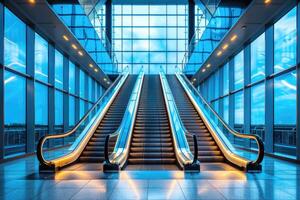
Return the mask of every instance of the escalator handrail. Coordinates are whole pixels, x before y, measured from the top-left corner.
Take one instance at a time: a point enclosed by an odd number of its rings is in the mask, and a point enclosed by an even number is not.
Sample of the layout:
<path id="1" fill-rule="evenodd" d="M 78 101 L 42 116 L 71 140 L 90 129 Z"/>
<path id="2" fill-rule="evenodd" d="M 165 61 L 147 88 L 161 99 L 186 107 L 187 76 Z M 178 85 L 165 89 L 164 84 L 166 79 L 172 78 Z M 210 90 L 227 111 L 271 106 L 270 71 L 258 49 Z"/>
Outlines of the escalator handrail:
<path id="1" fill-rule="evenodd" d="M 144 72 L 142 71 L 141 71 L 138 76 L 136 80 L 136 82 L 134 86 L 127 106 L 123 117 L 120 125 L 117 130 L 113 133 L 106 136 L 105 140 L 104 151 L 105 164 L 111 165 L 113 164 L 122 167 L 126 160 L 126 156 L 128 156 L 124 154 L 128 153 L 128 148 L 127 150 L 126 144 L 130 141 L 131 137 L 130 136 L 126 139 L 126 143 L 121 147 L 117 147 L 120 139 L 121 141 L 123 134 L 129 133 L 132 128 L 135 120 L 135 118 L 139 102 L 141 90 L 142 88 L 144 76 Z M 111 138 L 114 138 L 117 137 L 117 140 L 115 144 L 114 149 L 111 155 L 109 155 L 109 142 Z M 128 111 L 131 115 L 130 119 L 131 119 L 130 125 L 131 129 L 122 131 L 126 124 L 128 119 L 126 115 Z M 130 112 L 130 108 L 133 104 L 133 113 Z M 111 161 L 110 157 L 112 157 L 113 160 Z M 117 150 L 120 148 L 121 152 Z M 132 100 L 133 98 L 133 102 L 131 102 Z"/>
<path id="2" fill-rule="evenodd" d="M 258 155 L 255 161 L 250 161 L 250 165 L 254 165 L 255 166 L 259 165 L 262 161 L 264 157 L 264 144 L 260 136 L 259 136 L 255 134 L 247 134 L 238 132 L 230 127 L 214 109 L 209 105 L 196 88 L 195 88 L 184 74 L 181 74 L 177 73 L 176 76 L 180 76 L 184 78 L 185 81 L 201 99 L 201 100 L 218 119 L 227 130 L 232 134 L 237 137 L 238 137 L 246 139 L 251 139 L 256 141 L 258 148 Z"/>
<path id="3" fill-rule="evenodd" d="M 105 92 L 89 110 L 77 123 L 72 129 L 64 133 L 47 135 L 40 138 L 37 147 L 37 157 L 41 165 L 52 167 L 52 163 L 48 161 L 44 158 L 43 151 L 43 147 L 46 141 L 50 139 L 54 139 L 63 138 L 67 137 L 75 133 L 82 124 L 90 115 L 95 109 L 102 101 L 106 96 L 115 86 L 121 79 L 123 77 L 128 75 L 128 73 L 123 73 L 125 74 L 120 74 L 117 78 L 110 86 Z"/>
<path id="4" fill-rule="evenodd" d="M 189 132 L 185 127 L 180 117 L 180 115 L 176 106 L 172 92 L 167 84 L 167 82 L 168 82 L 164 73 L 160 71 L 160 75 L 163 89 L 164 95 L 167 95 L 164 93 L 169 93 L 172 99 L 171 99 L 174 105 L 174 111 L 176 116 L 178 116 L 178 120 L 180 125 L 181 130 L 184 132 L 185 136 L 189 136 L 193 138 L 194 148 L 193 161 L 190 163 L 193 165 L 199 163 L 198 158 L 198 143 L 196 135 Z M 181 153 L 185 156 L 186 161 L 189 160 L 188 156 L 185 155 L 185 153 Z M 187 141 L 184 142 L 188 145 L 188 151 L 192 154 L 190 151 L 189 145 Z M 166 82 L 166 85 L 163 81 L 163 78 Z M 169 101 L 167 98 L 166 101 Z M 184 163 L 182 164 L 186 164 L 188 163 Z M 165 91 L 168 90 L 170 91 Z M 184 139 L 186 140 L 186 138 Z M 169 114 L 169 111 L 168 112 Z"/>

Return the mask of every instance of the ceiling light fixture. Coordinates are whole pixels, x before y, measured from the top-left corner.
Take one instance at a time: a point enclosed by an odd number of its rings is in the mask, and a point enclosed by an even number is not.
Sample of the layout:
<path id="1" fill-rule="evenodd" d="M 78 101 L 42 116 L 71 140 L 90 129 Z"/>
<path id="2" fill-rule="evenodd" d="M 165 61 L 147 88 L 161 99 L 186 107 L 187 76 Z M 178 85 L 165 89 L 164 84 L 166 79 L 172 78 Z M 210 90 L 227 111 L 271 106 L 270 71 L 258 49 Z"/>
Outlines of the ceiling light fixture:
<path id="1" fill-rule="evenodd" d="M 264 0 L 264 3 L 267 4 L 271 3 L 271 0 Z"/>
<path id="2" fill-rule="evenodd" d="M 98 72 L 98 69 L 95 68 L 94 71 L 97 72 Z"/>
<path id="3" fill-rule="evenodd" d="M 207 69 L 203 69 L 202 72 L 204 73 L 206 70 Z"/>
<path id="4" fill-rule="evenodd" d="M 82 51 L 78 51 L 78 53 L 80 56 L 84 56 L 83 55 Z"/>
<path id="5" fill-rule="evenodd" d="M 91 68 L 95 67 L 93 65 L 93 64 L 90 63 L 89 66 Z"/>
<path id="6" fill-rule="evenodd" d="M 198 79 L 194 78 L 193 81 L 196 81 Z"/>
<path id="7" fill-rule="evenodd" d="M 34 0 L 28 0 L 29 2 L 29 3 L 33 4 L 37 2 Z"/>
<path id="8" fill-rule="evenodd" d="M 102 80 L 107 81 L 107 79 L 105 78 Z"/>
<path id="9" fill-rule="evenodd" d="M 76 50 L 78 49 L 76 45 L 74 44 L 72 44 L 72 48 Z"/>
<path id="10" fill-rule="evenodd" d="M 210 62 L 209 64 L 206 65 L 207 68 L 210 68 L 211 66 Z"/>
<path id="11" fill-rule="evenodd" d="M 62 36 L 65 41 L 69 41 L 69 38 L 65 35 Z"/>
<path id="12" fill-rule="evenodd" d="M 236 40 L 237 39 L 237 35 L 236 34 L 232 36 L 230 40 L 232 42 Z"/>
<path id="13" fill-rule="evenodd" d="M 222 48 L 224 50 L 226 50 L 227 49 L 229 45 L 227 43 L 223 45 Z"/>
<path id="14" fill-rule="evenodd" d="M 221 56 L 222 55 L 222 51 L 218 51 L 217 54 L 217 56 Z"/>

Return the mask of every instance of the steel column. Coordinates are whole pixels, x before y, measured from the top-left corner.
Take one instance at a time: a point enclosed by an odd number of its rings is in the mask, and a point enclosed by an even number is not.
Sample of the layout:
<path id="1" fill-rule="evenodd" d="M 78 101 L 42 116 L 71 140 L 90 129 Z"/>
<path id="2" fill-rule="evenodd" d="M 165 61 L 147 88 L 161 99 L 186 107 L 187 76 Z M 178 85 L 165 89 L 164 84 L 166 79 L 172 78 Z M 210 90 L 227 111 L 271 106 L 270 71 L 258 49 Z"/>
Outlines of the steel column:
<path id="1" fill-rule="evenodd" d="M 27 140 L 26 151 L 27 153 L 31 153 L 35 151 L 35 97 L 34 76 L 34 64 L 35 32 L 28 25 L 26 28 L 26 60 L 27 74 L 32 78 L 28 78 L 26 82 L 26 130 Z"/>
<path id="2" fill-rule="evenodd" d="M 265 151 L 268 153 L 273 153 L 274 148 L 273 145 L 274 141 L 273 140 L 273 135 L 274 113 L 274 79 L 269 75 L 273 74 L 274 69 L 274 26 L 272 25 L 266 29 L 265 35 L 266 43 L 266 75 L 267 78 L 265 88 L 265 141 Z"/>

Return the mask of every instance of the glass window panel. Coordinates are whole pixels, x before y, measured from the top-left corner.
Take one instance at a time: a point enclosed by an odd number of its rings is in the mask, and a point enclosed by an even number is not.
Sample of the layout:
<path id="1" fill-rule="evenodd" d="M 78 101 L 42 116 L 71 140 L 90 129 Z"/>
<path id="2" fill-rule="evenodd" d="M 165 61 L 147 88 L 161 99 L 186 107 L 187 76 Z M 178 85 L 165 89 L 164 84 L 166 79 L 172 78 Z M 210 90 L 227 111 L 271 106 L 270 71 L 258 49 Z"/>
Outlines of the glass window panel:
<path id="1" fill-rule="evenodd" d="M 297 12 L 296 7 L 293 9 L 283 17 L 277 22 L 274 25 L 274 71 L 275 73 L 291 67 L 295 66 L 296 62 L 296 10 Z"/>
<path id="2" fill-rule="evenodd" d="M 294 71 L 289 73 L 288 73 L 275 78 L 274 81 L 274 137 L 273 135 L 274 141 L 274 151 L 277 152 L 294 156 L 296 155 L 296 95 L 296 72 Z"/>
<path id="3" fill-rule="evenodd" d="M 55 125 L 63 125 L 63 93 L 57 90 L 55 92 Z"/>
<path id="4" fill-rule="evenodd" d="M 75 124 L 75 97 L 71 96 L 69 96 L 69 124 L 70 128 L 74 126 Z"/>
<path id="5" fill-rule="evenodd" d="M 70 60 L 69 62 L 69 91 L 71 94 L 75 94 L 75 67 L 74 62 L 73 64 Z"/>
<path id="6" fill-rule="evenodd" d="M 229 92 L 229 67 L 228 63 L 224 65 L 223 70 L 223 95 L 228 94 Z"/>
<path id="7" fill-rule="evenodd" d="M 85 112 L 85 101 L 84 100 L 80 100 L 80 117 L 79 115 L 80 119 L 84 116 Z"/>
<path id="8" fill-rule="evenodd" d="M 260 80 L 265 78 L 265 35 L 263 32 L 263 34 L 259 36 L 256 40 L 251 43 L 251 83 L 253 83 Z"/>
<path id="9" fill-rule="evenodd" d="M 295 127 L 296 121 L 296 74 L 297 73 L 294 72 L 283 75 L 282 75 L 274 79 L 274 123 L 280 125 L 294 125 Z"/>
<path id="10" fill-rule="evenodd" d="M 252 87 L 251 90 L 251 125 L 264 125 L 265 123 L 265 84 L 263 83 Z"/>
<path id="11" fill-rule="evenodd" d="M 11 68 L 26 74 L 26 25 L 9 10 L 5 7 L 4 26 L 4 65 Z"/>
<path id="12" fill-rule="evenodd" d="M 84 71 L 80 70 L 79 79 L 80 79 L 79 86 L 80 90 L 79 88 L 79 95 L 81 98 L 85 98 L 86 97 L 85 94 L 85 90 L 86 92 L 85 87 L 85 78 L 86 76 Z"/>
<path id="13" fill-rule="evenodd" d="M 36 82 L 35 85 L 35 139 L 36 143 L 38 142 L 41 137 L 48 134 L 48 87 L 42 84 Z"/>
<path id="14" fill-rule="evenodd" d="M 239 92 L 234 95 L 235 102 L 234 103 L 234 110 L 235 108 L 234 115 L 234 121 L 235 125 L 243 125 L 244 123 L 244 95 L 243 91 Z"/>
<path id="15" fill-rule="evenodd" d="M 4 113 L 5 111 L 4 120 L 4 148 L 5 156 L 20 153 L 25 153 L 26 137 L 26 80 L 22 77 L 9 72 L 5 72 L 4 77 L 4 89 L 5 93 L 4 98 Z"/>
<path id="16" fill-rule="evenodd" d="M 48 42 L 41 37 L 41 36 L 36 33 L 35 36 L 35 78 L 40 80 L 44 82 L 48 82 Z"/>
<path id="17" fill-rule="evenodd" d="M 59 51 L 55 50 L 55 87 L 61 89 L 63 89 L 63 56 Z"/>
<path id="18" fill-rule="evenodd" d="M 239 54 L 234 57 L 234 89 L 236 90 L 242 88 L 244 84 L 244 51 L 241 51 Z"/>
<path id="19" fill-rule="evenodd" d="M 224 99 L 223 97 L 223 118 L 226 123 L 230 122 L 229 121 L 229 97 L 225 97 Z"/>

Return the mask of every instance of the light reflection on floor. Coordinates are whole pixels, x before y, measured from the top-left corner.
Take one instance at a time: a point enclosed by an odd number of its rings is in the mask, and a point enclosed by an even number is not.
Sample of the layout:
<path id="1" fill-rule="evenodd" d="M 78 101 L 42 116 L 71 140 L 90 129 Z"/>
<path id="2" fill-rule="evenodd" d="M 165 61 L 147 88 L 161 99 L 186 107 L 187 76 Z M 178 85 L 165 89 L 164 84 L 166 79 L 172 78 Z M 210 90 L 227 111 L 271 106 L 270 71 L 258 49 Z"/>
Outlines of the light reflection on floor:
<path id="1" fill-rule="evenodd" d="M 293 199 L 300 199 L 300 165 L 294 164 L 268 157 L 266 157 L 263 163 L 263 171 L 260 173 L 245 173 L 236 169 L 229 165 L 225 164 L 201 164 L 201 173 L 187 173 L 178 170 L 173 166 L 129 166 L 126 170 L 119 173 L 103 173 L 101 164 L 77 164 L 67 167 L 60 171 L 54 174 L 50 173 L 38 173 L 38 162 L 35 157 L 29 157 L 0 165 L 0 174 L 1 180 L 0 195 L 0 199 L 7 199 L 11 200 L 20 199 L 100 199 L 207 199 L 280 199 L 284 200 Z"/>

